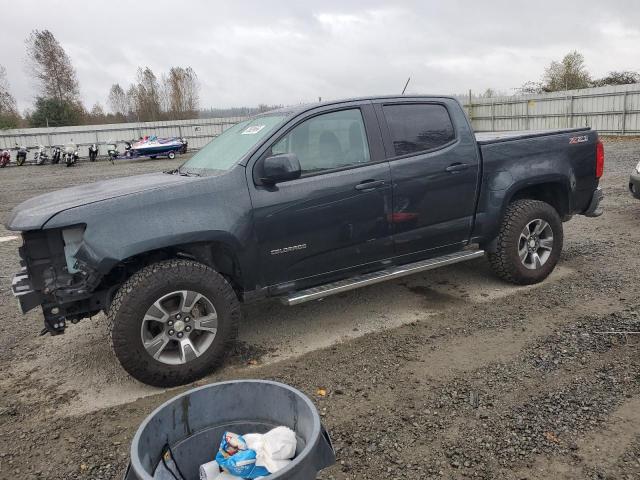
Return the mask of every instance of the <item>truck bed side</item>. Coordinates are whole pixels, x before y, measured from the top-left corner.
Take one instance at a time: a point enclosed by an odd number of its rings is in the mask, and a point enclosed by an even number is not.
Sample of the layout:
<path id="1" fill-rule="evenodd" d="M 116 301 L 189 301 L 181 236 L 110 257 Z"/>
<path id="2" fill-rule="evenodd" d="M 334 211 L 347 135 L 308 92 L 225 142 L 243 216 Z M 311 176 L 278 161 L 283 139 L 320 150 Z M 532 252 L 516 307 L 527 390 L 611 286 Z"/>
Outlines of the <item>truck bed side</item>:
<path id="1" fill-rule="evenodd" d="M 488 133 L 477 134 L 478 145 L 482 161 L 482 177 L 472 241 L 481 243 L 492 240 L 496 236 L 506 206 L 515 198 L 536 198 L 553 204 L 563 218 L 584 212 L 587 208 L 598 183 L 596 176 L 596 144 L 598 140 L 598 133 L 588 128 L 567 130 Z"/>

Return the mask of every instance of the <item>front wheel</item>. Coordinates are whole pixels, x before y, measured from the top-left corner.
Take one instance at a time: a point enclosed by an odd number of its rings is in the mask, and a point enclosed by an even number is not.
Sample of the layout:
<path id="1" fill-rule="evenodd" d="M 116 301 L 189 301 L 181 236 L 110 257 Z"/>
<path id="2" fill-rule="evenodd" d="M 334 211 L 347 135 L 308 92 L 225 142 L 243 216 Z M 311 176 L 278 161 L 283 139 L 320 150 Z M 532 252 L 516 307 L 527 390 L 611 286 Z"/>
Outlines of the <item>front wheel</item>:
<path id="1" fill-rule="evenodd" d="M 558 213 L 552 206 L 543 201 L 524 199 L 515 201 L 508 206 L 499 231 L 495 251 L 487 253 L 490 264 L 497 275 L 503 279 L 512 283 L 524 285 L 538 283 L 545 279 L 554 269 L 560 256 L 563 244 L 563 231 L 562 222 Z"/>
<path id="2" fill-rule="evenodd" d="M 135 378 L 147 384 L 160 387 L 168 387 L 190 383 L 209 373 L 220 365 L 229 346 L 235 341 L 240 314 L 239 302 L 233 289 L 223 277 L 208 266 L 189 260 L 167 260 L 143 268 L 122 285 L 111 304 L 108 314 L 113 351 L 124 369 Z"/>
<path id="3" fill-rule="evenodd" d="M 173 152 L 169 152 L 168 157 L 168 158 L 172 160 L 175 159 L 175 153 Z"/>

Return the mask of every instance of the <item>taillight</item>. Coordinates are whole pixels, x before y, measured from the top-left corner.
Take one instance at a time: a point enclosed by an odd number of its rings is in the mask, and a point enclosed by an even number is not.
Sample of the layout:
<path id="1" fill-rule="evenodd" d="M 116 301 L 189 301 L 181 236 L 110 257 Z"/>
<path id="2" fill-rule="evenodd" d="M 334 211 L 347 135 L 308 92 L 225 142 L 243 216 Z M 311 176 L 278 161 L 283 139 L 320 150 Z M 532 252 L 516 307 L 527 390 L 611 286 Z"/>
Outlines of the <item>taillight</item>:
<path id="1" fill-rule="evenodd" d="M 598 179 L 602 177 L 604 169 L 604 163 L 605 157 L 604 150 L 604 146 L 601 140 L 599 138 L 596 144 L 596 173 L 595 175 Z"/>

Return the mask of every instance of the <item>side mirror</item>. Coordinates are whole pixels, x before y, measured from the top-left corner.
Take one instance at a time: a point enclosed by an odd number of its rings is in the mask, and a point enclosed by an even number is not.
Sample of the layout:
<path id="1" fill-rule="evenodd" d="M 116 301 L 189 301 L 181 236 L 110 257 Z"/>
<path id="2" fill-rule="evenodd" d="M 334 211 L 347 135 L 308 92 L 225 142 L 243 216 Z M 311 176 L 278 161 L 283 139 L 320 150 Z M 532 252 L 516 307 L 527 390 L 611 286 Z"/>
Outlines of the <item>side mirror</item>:
<path id="1" fill-rule="evenodd" d="M 261 180 L 264 184 L 272 185 L 284 181 L 293 180 L 299 178 L 301 175 L 301 168 L 300 163 L 296 155 L 292 153 L 280 154 L 268 157 L 264 160 L 262 169 L 263 173 Z"/>

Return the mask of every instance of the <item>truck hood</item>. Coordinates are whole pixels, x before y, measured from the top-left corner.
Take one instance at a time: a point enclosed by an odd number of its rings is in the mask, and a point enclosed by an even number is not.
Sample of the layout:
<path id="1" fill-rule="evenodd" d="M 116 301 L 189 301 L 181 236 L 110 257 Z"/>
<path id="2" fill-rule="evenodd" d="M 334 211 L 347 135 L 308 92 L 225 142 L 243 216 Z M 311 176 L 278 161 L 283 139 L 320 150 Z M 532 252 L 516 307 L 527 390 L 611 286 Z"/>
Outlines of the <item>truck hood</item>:
<path id="1" fill-rule="evenodd" d="M 148 174 L 114 179 L 72 187 L 48 193 L 34 197 L 20 204 L 13 209 L 6 224 L 7 229 L 17 231 L 24 231 L 42 228 L 47 221 L 57 214 L 68 209 L 93 203 L 146 191 L 170 187 L 174 185 L 186 183 L 194 179 L 186 176 L 159 173 Z"/>

